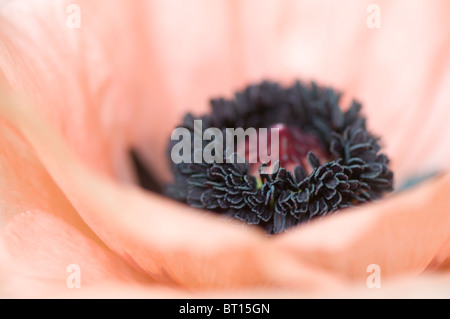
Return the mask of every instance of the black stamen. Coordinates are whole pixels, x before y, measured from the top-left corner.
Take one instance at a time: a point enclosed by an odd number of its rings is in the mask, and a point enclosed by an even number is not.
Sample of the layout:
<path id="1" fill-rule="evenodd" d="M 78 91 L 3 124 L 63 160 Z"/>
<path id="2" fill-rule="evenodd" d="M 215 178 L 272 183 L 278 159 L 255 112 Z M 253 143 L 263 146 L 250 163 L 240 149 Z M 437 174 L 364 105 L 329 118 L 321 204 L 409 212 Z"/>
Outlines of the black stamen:
<path id="1" fill-rule="evenodd" d="M 209 210 L 264 227 L 270 233 L 279 233 L 299 223 L 334 212 L 340 209 L 379 198 L 385 193 L 393 190 L 393 173 L 389 169 L 387 156 L 380 152 L 379 139 L 371 135 L 366 128 L 366 120 L 360 114 L 361 105 L 354 100 L 345 113 L 339 106 L 340 94 L 332 89 L 320 87 L 313 82 L 310 87 L 298 82 L 290 87 L 282 88 L 279 84 L 266 81 L 236 93 L 234 99 L 228 100 L 223 98 L 211 100 L 212 112 L 198 118 L 188 113 L 181 126 L 194 133 L 194 120 L 203 119 L 203 128 L 213 126 L 223 130 L 227 128 L 270 128 L 281 124 L 286 144 L 293 149 L 284 147 L 280 169 L 272 174 L 260 168 L 258 176 L 253 176 L 248 162 L 243 164 L 223 163 L 171 163 L 175 181 L 166 191 L 169 196 L 192 206 Z M 174 142 L 169 143 L 169 154 Z"/>

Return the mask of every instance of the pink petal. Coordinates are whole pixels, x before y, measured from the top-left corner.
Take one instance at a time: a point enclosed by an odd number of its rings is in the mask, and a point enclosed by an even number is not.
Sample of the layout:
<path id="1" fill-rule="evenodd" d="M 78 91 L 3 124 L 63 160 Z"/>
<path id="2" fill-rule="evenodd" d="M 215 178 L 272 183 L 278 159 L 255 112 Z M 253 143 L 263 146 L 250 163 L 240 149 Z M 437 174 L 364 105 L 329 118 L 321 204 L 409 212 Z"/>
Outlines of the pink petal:
<path id="1" fill-rule="evenodd" d="M 290 287 L 300 285 L 313 289 L 323 288 L 334 289 L 340 285 L 339 279 L 293 261 L 290 257 L 274 248 L 259 229 L 245 228 L 239 223 L 225 222 L 222 218 L 179 205 L 170 200 L 142 191 L 133 187 L 118 184 L 85 167 L 73 154 L 61 138 L 46 122 L 32 106 L 17 98 L 6 97 L 0 107 L 0 115 L 8 119 L 26 138 L 34 148 L 41 161 L 82 218 L 90 227 L 109 247 L 132 265 L 138 265 L 151 277 L 159 282 L 193 288 L 261 286 L 285 286 Z"/>
<path id="2" fill-rule="evenodd" d="M 449 82 L 449 32 L 447 17 L 448 3 L 441 1 L 430 5 L 408 1 L 379 1 L 382 25 L 380 29 L 367 28 L 367 4 L 363 2 L 331 3 L 326 1 L 275 3 L 269 0 L 232 2 L 226 1 L 162 1 L 140 2 L 118 1 L 113 7 L 107 2 L 78 1 L 82 17 L 80 29 L 67 29 L 69 1 L 39 1 L 30 2 L 17 0 L 2 5 L 0 38 L 3 43 L 0 66 L 13 87 L 23 89 L 63 135 L 73 150 L 92 168 L 125 181 L 133 180 L 133 173 L 128 162 L 128 148 L 132 146 L 140 150 L 160 178 L 170 179 L 165 154 L 168 135 L 186 111 L 205 112 L 209 97 L 230 94 L 249 82 L 269 78 L 289 82 L 296 78 L 332 85 L 346 92 L 344 99 L 357 98 L 364 103 L 370 127 L 376 134 L 382 136 L 399 182 L 412 175 L 446 168 L 450 154 L 446 147 L 450 134 L 446 120 L 449 116 L 447 87 Z"/>
<path id="3" fill-rule="evenodd" d="M 361 285 L 365 285 L 365 280 L 369 276 L 368 266 L 374 264 L 379 266 L 383 278 L 388 279 L 400 275 L 417 276 L 433 263 L 435 269 L 444 266 L 450 255 L 448 247 L 450 223 L 450 202 L 448 198 L 447 190 L 450 186 L 450 175 L 448 174 L 435 181 L 425 183 L 411 190 L 377 203 L 369 204 L 343 212 L 322 220 L 315 221 L 310 224 L 302 226 L 276 239 L 279 248 L 288 251 L 296 256 L 299 260 L 319 269 L 326 270 L 343 276 Z"/>
<path id="4" fill-rule="evenodd" d="M 0 293 L 3 297 L 14 298 L 43 297 L 48 294 L 54 294 L 69 293 L 69 290 L 88 287 L 117 282 L 137 285 L 138 284 L 150 283 L 149 279 L 144 277 L 142 273 L 137 272 L 106 248 L 87 237 L 78 230 L 58 217 L 42 211 L 34 210 L 15 215 L 0 231 L 0 279 L 2 283 L 2 289 Z M 75 286 L 75 281 L 70 276 L 79 270 L 79 286 Z"/>

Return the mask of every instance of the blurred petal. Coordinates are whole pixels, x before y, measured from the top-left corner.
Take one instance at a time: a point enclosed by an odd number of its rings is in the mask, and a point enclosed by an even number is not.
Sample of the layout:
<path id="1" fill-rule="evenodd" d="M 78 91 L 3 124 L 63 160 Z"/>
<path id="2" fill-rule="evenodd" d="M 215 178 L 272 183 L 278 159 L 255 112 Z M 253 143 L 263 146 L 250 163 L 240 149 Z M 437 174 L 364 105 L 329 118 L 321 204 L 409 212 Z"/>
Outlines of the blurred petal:
<path id="1" fill-rule="evenodd" d="M 153 90 L 151 83 L 140 78 L 140 64 L 149 58 L 143 51 L 137 50 L 134 44 L 139 42 L 140 30 L 140 20 L 134 18 L 138 8 L 137 2 L 115 1 L 113 6 L 109 1 L 77 1 L 80 10 L 81 22 L 80 28 L 71 29 L 68 25 L 71 15 L 70 6 L 74 1 L 47 0 L 27 1 L 19 0 L 0 3 L 0 68 L 13 88 L 27 93 L 28 97 L 65 139 L 76 154 L 80 155 L 85 164 L 106 175 L 118 177 L 123 180 L 132 180 L 132 175 L 127 160 L 127 151 L 132 141 L 133 117 L 140 117 L 140 89 L 144 84 L 149 95 Z M 146 124 L 151 126 L 152 118 L 147 116 Z"/>
<path id="2" fill-rule="evenodd" d="M 425 274 L 414 278 L 402 276 L 388 280 L 381 280 L 381 286 L 378 288 L 370 288 L 359 285 L 350 285 L 338 292 L 321 294 L 309 294 L 305 297 L 309 298 L 360 299 L 448 299 L 450 296 L 450 291 L 448 288 L 450 284 L 450 276 L 443 274 Z"/>
<path id="3" fill-rule="evenodd" d="M 245 228 L 239 223 L 226 222 L 219 217 L 179 205 L 168 199 L 144 192 L 136 188 L 118 184 L 89 169 L 78 160 L 59 136 L 39 113 L 30 105 L 14 97 L 3 97 L 4 103 L 0 104 L 0 116 L 4 117 L 21 132 L 34 148 L 38 157 L 83 219 L 98 236 L 112 249 L 132 265 L 137 265 L 153 278 L 160 282 L 194 288 L 262 286 L 284 286 L 289 287 L 301 285 L 310 289 L 335 289 L 341 285 L 340 279 L 296 262 L 284 253 L 276 250 L 259 229 Z"/>
<path id="4" fill-rule="evenodd" d="M 2 147 L 0 149 L 0 229 L 12 218 L 17 214 L 36 209 L 46 211 L 70 224 L 77 229 L 87 237 L 96 242 L 101 243 L 98 238 L 80 217 L 73 207 L 50 176 L 39 160 L 30 146 L 17 131 L 7 124 L 4 119 L 0 119 L 0 142 Z M 4 100 L 0 99 L 0 104 L 8 103 Z"/>
<path id="5" fill-rule="evenodd" d="M 409 278 L 398 278 L 394 280 L 383 282 L 380 288 L 374 289 L 352 285 L 348 285 L 337 290 L 333 291 L 320 291 L 312 292 L 300 287 L 292 289 L 284 289 L 270 288 L 212 291 L 194 292 L 182 291 L 162 286 L 145 286 L 133 284 L 125 284 L 121 282 L 106 283 L 94 285 L 81 289 L 68 289 L 55 293 L 48 293 L 47 298 L 112 298 L 137 299 L 148 298 L 165 299 L 169 298 L 184 299 L 257 299 L 261 300 L 270 299 L 305 299 L 322 298 L 345 299 L 384 298 L 405 299 L 450 298 L 450 292 L 448 288 L 450 282 L 450 276 L 443 274 L 427 274 L 419 277 L 413 280 Z"/>
<path id="6" fill-rule="evenodd" d="M 140 273 L 135 271 L 110 251 L 85 236 L 75 228 L 52 214 L 36 210 L 15 215 L 0 231 L 0 280 L 1 284 L 0 295 L 8 298 L 42 297 L 55 291 L 59 293 L 75 288 L 67 283 L 69 277 L 75 270 L 69 267 L 78 266 L 80 289 L 102 283 L 120 281 L 132 284 L 150 282 Z"/>
<path id="7" fill-rule="evenodd" d="M 0 295 L 9 297 L 16 296 L 39 295 L 54 288 L 66 289 L 67 265 L 78 264 L 83 271 L 82 280 L 83 284 L 90 284 L 97 281 L 110 280 L 144 281 L 142 273 L 137 272 L 122 261 L 109 250 L 83 221 L 42 165 L 29 145 L 16 130 L 0 119 L 0 197 L 0 280 L 1 284 Z M 3 107 L 7 102 L 0 98 L 0 103 Z"/>
<path id="8" fill-rule="evenodd" d="M 228 96 L 248 83 L 268 77 L 277 81 L 290 82 L 297 78 L 306 81 L 314 80 L 325 85 L 330 85 L 343 91 L 345 102 L 354 97 L 363 103 L 369 127 L 375 134 L 380 136 L 390 158 L 399 184 L 412 175 L 419 175 L 449 168 L 450 158 L 450 127 L 447 122 L 450 117 L 448 87 L 450 79 L 450 30 L 447 15 L 450 5 L 447 1 L 433 1 L 431 5 L 422 1 L 377 1 L 381 14 L 381 29 L 370 29 L 366 23 L 370 1 L 332 1 L 328 0 L 308 1 L 286 1 L 275 3 L 269 0 L 217 1 L 192 1 L 166 0 L 147 2 L 146 25 L 148 40 L 155 48 L 152 57 L 159 61 L 158 76 L 164 89 L 157 95 L 169 95 L 166 106 L 171 109 L 186 111 L 204 112 L 209 98 L 218 95 Z M 159 130 L 167 137 L 174 124 L 168 115 L 168 123 Z M 143 141 L 141 149 L 151 152 Z M 152 114 L 158 115 L 156 108 Z"/>
<path id="9" fill-rule="evenodd" d="M 224 223 L 216 218 L 186 209 L 161 198 L 142 193 L 133 188 L 124 188 L 96 175 L 101 172 L 111 176 L 111 171 L 104 145 L 125 148 L 121 141 L 126 131 L 112 119 L 114 133 L 101 131 L 104 127 L 97 116 L 103 105 L 118 120 L 125 109 L 110 111 L 111 104 L 90 98 L 98 93 L 98 87 L 91 88 L 86 82 L 87 65 L 78 65 L 77 57 L 86 62 L 84 54 L 95 57 L 97 43 L 92 44 L 96 47 L 88 52 L 75 45 L 81 51 L 59 53 L 54 57 L 39 47 L 37 43 L 47 38 L 35 24 L 39 22 L 46 26 L 63 22 L 59 15 L 49 15 L 52 11 L 62 8 L 49 6 L 27 8 L 18 0 L 9 12 L 16 13 L 15 19 L 23 15 L 29 17 L 23 25 L 1 21 L 7 26 L 2 29 L 4 42 L 8 42 L 6 60 L 3 64 L 6 77 L 15 90 L 24 90 L 27 94 L 26 102 L 8 101 L 9 97 L 2 99 L 1 112 L 29 141 L 52 177 L 90 228 L 110 247 L 132 264 L 137 264 L 153 277 L 163 281 L 193 287 L 293 284 L 297 282 L 308 283 L 308 286 L 327 285 L 329 280 L 335 280 L 294 264 L 289 258 L 269 248 L 263 234 Z M 47 44 L 57 50 L 71 48 L 70 41 L 83 38 L 66 36 L 69 31 L 64 30 L 61 38 L 49 39 Z M 101 10 L 85 3 L 82 7 L 84 17 Z M 72 155 L 73 151 L 83 159 L 83 165 Z M 71 68 L 62 74 L 58 70 L 64 66 Z M 60 81 L 62 75 L 70 75 L 67 82 Z M 69 46 L 61 46 L 58 40 L 68 41 Z M 133 128 L 134 123 L 128 118 L 126 125 Z M 10 65 L 16 66 L 19 72 L 11 72 Z M 17 30 L 17 38 L 7 36 Z M 49 118 L 52 125 L 42 118 L 42 114 Z M 95 169 L 95 173 L 86 168 L 84 164 Z M 94 63 L 96 72 L 102 66 Z M 64 141 L 59 138 L 59 132 L 63 133 Z M 89 22 L 83 25 L 89 31 Z M 118 102 L 114 94 L 111 101 Z M 132 108 L 127 110 L 135 116 Z M 109 36 L 108 41 L 117 39 Z M 9 15 L 12 22 L 15 15 Z M 57 127 L 57 132 L 50 127 Z M 69 141 L 69 148 L 64 142 Z M 24 80 L 30 76 L 29 82 Z M 48 15 L 49 19 L 42 19 Z"/>
<path id="10" fill-rule="evenodd" d="M 359 284 L 364 284 L 369 274 L 367 270 L 369 265 L 374 264 L 379 265 L 381 272 L 382 278 L 391 278 L 396 275 L 402 275 L 416 276 L 423 272 L 430 264 L 434 263 L 434 269 L 444 266 L 450 255 L 450 250 L 442 248 L 448 247 L 450 223 L 450 202 L 448 198 L 448 189 L 450 185 L 450 173 L 435 180 L 427 182 L 417 187 L 381 202 L 365 205 L 318 221 L 312 222 L 276 239 L 279 248 L 286 250 L 297 256 L 298 259 L 315 267 L 337 273 Z"/>
<path id="11" fill-rule="evenodd" d="M 370 127 L 377 134 L 382 136 L 398 180 L 402 181 L 410 175 L 448 168 L 450 131 L 446 119 L 450 117 L 449 99 L 446 89 L 450 80 L 449 35 L 447 16 L 449 2 L 435 0 L 432 5 L 419 1 L 380 1 L 381 29 L 369 29 L 366 24 L 368 3 L 361 1 L 287 1 L 279 4 L 269 0 L 219 1 L 116 1 L 113 6 L 107 0 L 77 1 L 81 14 L 80 29 L 67 28 L 69 1 L 47 0 L 28 1 L 18 0 L 2 3 L 0 37 L 1 45 L 0 67 L 15 88 L 21 88 L 29 94 L 86 164 L 100 172 L 129 181 L 134 177 L 127 158 L 129 147 L 138 148 L 160 178 L 169 179 L 165 152 L 167 139 L 172 129 L 186 111 L 205 112 L 209 97 L 230 94 L 247 83 L 269 77 L 280 81 L 291 81 L 297 77 L 305 81 L 313 80 L 341 89 L 345 94 L 345 101 L 355 97 L 364 103 Z"/>

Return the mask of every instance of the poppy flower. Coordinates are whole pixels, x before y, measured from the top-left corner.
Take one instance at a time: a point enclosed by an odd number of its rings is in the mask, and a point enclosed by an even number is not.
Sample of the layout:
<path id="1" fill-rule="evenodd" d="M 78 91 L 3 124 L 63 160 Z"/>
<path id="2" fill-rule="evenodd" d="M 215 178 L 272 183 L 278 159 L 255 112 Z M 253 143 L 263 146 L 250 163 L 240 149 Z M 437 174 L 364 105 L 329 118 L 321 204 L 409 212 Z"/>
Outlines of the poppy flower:
<path id="1" fill-rule="evenodd" d="M 381 24 L 374 28 L 366 20 L 372 16 L 364 2 L 326 2 L 220 1 L 114 1 L 37 1 L 13 0 L 0 3 L 0 209 L 0 294 L 4 297 L 227 297 L 444 296 L 448 293 L 450 203 L 447 197 L 450 180 L 448 170 L 450 129 L 447 87 L 450 82 L 448 4 L 445 0 L 431 3 L 379 1 Z M 281 83 L 292 83 L 292 79 L 312 80 L 345 93 L 341 100 L 362 99 L 370 131 L 381 138 L 395 176 L 393 193 L 377 200 L 289 228 L 287 232 L 269 238 L 259 227 L 248 226 L 182 204 L 139 187 L 130 149 L 158 186 L 172 181 L 166 150 L 169 134 L 187 112 L 206 114 L 208 97 L 222 96 L 267 77 Z M 409 179 L 428 175 L 432 177 L 403 191 L 398 191 Z M 370 289 L 371 269 L 379 270 L 381 289 Z"/>

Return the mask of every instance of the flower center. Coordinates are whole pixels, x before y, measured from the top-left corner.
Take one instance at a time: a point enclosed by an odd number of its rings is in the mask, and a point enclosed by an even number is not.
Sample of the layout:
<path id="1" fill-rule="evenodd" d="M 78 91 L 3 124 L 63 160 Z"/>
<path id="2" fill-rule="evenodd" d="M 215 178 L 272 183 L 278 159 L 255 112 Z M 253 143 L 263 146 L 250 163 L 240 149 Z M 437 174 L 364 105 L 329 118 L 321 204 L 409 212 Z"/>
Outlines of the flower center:
<path id="1" fill-rule="evenodd" d="M 245 157 L 250 163 L 250 173 L 253 175 L 258 175 L 258 169 L 263 162 L 260 155 L 262 153 L 270 155 L 271 159 L 277 158 L 281 167 L 293 172 L 296 166 L 301 165 L 309 175 L 313 171 L 308 162 L 307 157 L 308 152 L 312 151 L 317 156 L 321 162 L 327 161 L 329 157 L 328 153 L 317 136 L 313 134 L 304 132 L 298 128 L 279 123 L 270 127 L 270 129 L 278 129 L 278 156 L 271 155 L 272 147 L 272 136 L 270 132 L 266 138 L 267 142 L 261 143 L 263 137 L 257 134 L 257 145 L 250 145 L 249 139 L 245 143 Z M 275 163 L 269 162 L 269 168 L 273 167 Z M 261 151 L 260 147 L 267 147 L 267 150 Z M 259 159 L 256 163 L 248 159 Z"/>

